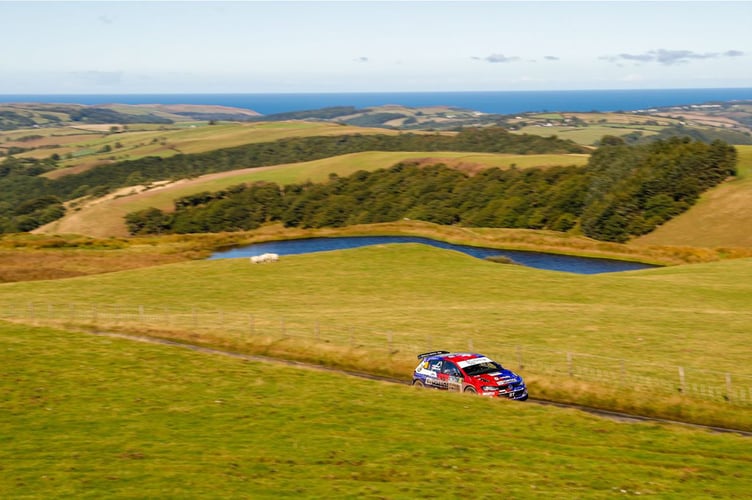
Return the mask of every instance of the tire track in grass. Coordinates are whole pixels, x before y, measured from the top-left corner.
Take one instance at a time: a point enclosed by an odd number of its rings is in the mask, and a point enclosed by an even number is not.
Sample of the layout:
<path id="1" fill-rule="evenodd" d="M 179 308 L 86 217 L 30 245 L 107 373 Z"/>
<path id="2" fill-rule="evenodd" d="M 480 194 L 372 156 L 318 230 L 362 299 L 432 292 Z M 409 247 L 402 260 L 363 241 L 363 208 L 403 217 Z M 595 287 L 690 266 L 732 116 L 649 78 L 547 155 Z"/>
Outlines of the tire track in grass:
<path id="1" fill-rule="evenodd" d="M 348 370 L 292 360 L 258 355 L 241 353 L 155 337 L 102 331 L 84 331 L 97 336 L 115 338 L 146 343 L 182 348 L 205 354 L 229 357 L 248 361 L 289 366 L 299 368 L 339 374 L 371 380 L 404 385 L 410 385 L 409 381 L 401 379 Z M 736 429 L 712 426 L 624 413 L 600 409 L 577 404 L 563 403 L 530 397 L 526 402 L 529 403 L 560 408 L 573 409 L 621 422 L 634 423 L 650 422 L 677 425 L 721 433 L 732 433 L 747 437 L 752 437 L 752 432 Z"/>

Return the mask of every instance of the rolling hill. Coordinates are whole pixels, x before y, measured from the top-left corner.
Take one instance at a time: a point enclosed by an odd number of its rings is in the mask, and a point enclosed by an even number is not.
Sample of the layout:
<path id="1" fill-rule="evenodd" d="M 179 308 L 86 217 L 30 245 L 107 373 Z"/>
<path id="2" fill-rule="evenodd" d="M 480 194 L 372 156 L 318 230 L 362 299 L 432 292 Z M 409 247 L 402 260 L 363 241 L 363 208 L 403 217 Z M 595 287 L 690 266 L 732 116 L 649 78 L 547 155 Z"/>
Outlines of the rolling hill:
<path id="1" fill-rule="evenodd" d="M 445 152 L 368 152 L 350 154 L 302 163 L 239 170 L 202 176 L 170 183 L 157 183 L 154 187 L 146 189 L 142 186 L 124 188 L 103 198 L 95 199 L 78 206 L 63 218 L 34 231 L 43 234 L 73 233 L 99 237 L 128 235 L 123 218 L 127 213 L 151 207 L 171 210 L 174 199 L 204 191 L 216 191 L 236 184 L 258 181 L 271 181 L 282 185 L 307 181 L 322 182 L 332 173 L 342 176 L 348 175 L 358 170 L 372 170 L 389 167 L 401 161 L 416 160 L 428 163 L 445 163 L 459 169 L 470 171 L 496 166 L 541 167 L 557 165 L 584 165 L 588 156 L 579 154 L 539 155 L 515 155 L 484 153 Z"/>

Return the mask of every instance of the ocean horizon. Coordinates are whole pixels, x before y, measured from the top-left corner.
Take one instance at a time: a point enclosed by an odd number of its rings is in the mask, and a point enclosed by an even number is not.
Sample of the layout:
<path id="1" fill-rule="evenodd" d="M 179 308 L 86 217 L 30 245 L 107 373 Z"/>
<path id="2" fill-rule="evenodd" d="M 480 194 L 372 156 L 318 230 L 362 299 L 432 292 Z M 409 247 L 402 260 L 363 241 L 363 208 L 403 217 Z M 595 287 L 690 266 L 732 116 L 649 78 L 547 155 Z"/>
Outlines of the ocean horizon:
<path id="1" fill-rule="evenodd" d="M 401 105 L 410 107 L 447 106 L 495 114 L 511 114 L 529 112 L 586 112 L 633 111 L 652 108 L 734 101 L 752 100 L 752 88 L 710 88 L 704 89 L 587 90 L 529 91 L 463 91 L 441 92 L 341 92 L 319 93 L 177 93 L 111 94 L 0 94 L 0 102 L 29 102 L 95 105 L 100 104 L 195 104 L 227 106 L 252 110 L 265 115 L 285 112 L 317 109 L 334 106 L 352 106 L 360 108 L 388 105 Z"/>

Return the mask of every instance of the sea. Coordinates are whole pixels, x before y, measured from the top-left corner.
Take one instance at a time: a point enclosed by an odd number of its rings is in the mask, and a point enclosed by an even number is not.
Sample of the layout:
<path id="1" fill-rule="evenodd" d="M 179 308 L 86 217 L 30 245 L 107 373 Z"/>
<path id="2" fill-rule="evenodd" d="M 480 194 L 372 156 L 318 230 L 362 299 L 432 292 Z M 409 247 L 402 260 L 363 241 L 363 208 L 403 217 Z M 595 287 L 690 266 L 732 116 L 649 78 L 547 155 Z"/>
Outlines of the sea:
<path id="1" fill-rule="evenodd" d="M 27 102 L 93 104 L 193 104 L 216 105 L 248 109 L 266 115 L 285 112 L 317 109 L 334 106 L 351 106 L 362 108 L 393 104 L 411 107 L 447 106 L 495 114 L 513 114 L 527 112 L 584 112 L 633 111 L 661 107 L 748 100 L 752 100 L 752 88 L 719 88 L 685 89 L 517 91 L 416 92 L 353 92 L 331 93 L 274 93 L 158 94 L 10 94 L 0 95 L 0 102 Z"/>

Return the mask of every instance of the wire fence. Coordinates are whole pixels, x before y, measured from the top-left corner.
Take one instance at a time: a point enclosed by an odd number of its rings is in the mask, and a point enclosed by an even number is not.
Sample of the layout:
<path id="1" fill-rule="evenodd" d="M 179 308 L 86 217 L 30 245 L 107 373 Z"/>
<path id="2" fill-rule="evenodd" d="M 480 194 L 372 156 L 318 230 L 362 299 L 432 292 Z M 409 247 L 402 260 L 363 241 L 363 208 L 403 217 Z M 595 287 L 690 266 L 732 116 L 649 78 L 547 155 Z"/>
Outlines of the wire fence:
<path id="1" fill-rule="evenodd" d="M 678 394 L 746 406 L 752 405 L 752 375 L 710 370 L 687 366 L 653 364 L 639 361 L 537 347 L 488 342 L 476 342 L 470 337 L 452 340 L 440 335 L 416 335 L 408 332 L 368 331 L 355 327 L 317 320 L 303 321 L 282 316 L 274 318 L 235 311 L 209 310 L 200 308 L 182 309 L 139 305 L 27 303 L 0 309 L 0 319 L 50 326 L 73 326 L 155 334 L 162 332 L 189 332 L 197 338 L 208 337 L 236 345 L 289 340 L 315 350 L 317 345 L 357 350 L 374 358 L 414 360 L 417 353 L 439 349 L 481 352 L 524 374 L 534 374 L 605 384 L 626 392 L 637 392 L 649 397 L 651 393 L 665 395 Z"/>

